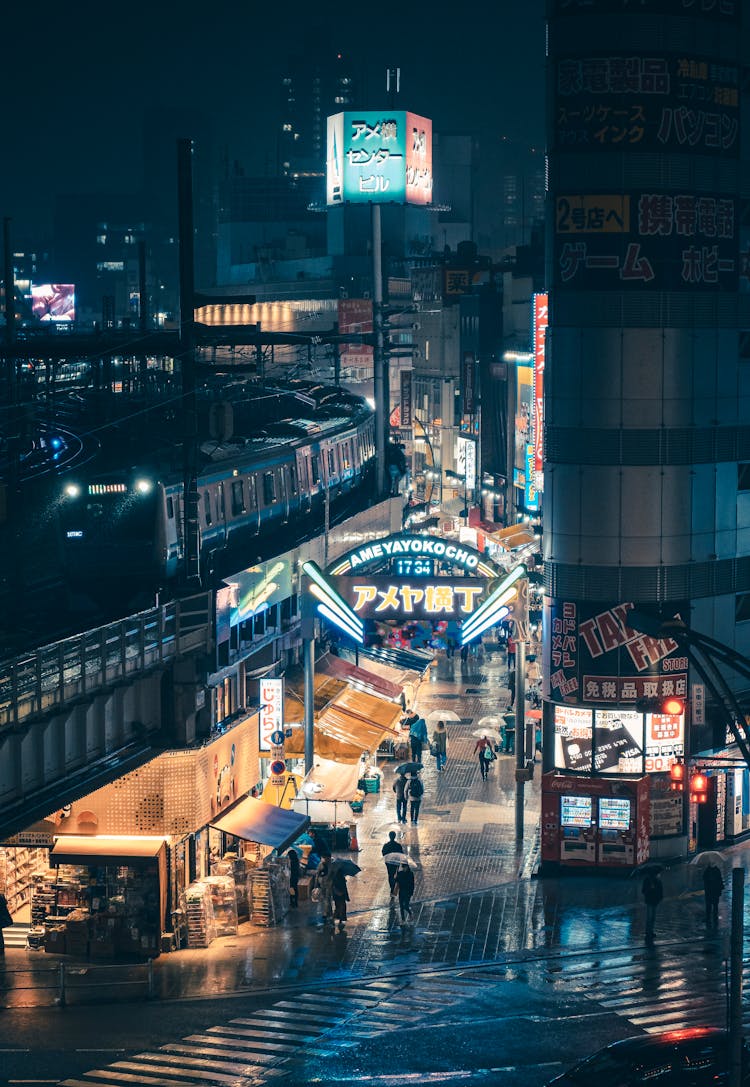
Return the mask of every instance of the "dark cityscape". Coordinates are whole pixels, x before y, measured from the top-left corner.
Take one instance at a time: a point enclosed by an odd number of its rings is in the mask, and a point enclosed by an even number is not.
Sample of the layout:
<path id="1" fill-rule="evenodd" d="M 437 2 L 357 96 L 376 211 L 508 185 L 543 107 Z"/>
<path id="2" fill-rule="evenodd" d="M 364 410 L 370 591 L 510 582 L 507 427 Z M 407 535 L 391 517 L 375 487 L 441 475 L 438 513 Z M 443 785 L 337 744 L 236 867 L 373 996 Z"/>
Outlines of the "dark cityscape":
<path id="1" fill-rule="evenodd" d="M 4 150 L 0 200 L 0 1086 L 151 1087 L 484 1085 L 750 1085 L 746 866 L 750 844 L 750 323 L 748 126 L 750 20 L 740 0 L 539 0 L 474 9 L 266 7 L 243 3 L 61 7 L 46 1 L 3 12 Z"/>

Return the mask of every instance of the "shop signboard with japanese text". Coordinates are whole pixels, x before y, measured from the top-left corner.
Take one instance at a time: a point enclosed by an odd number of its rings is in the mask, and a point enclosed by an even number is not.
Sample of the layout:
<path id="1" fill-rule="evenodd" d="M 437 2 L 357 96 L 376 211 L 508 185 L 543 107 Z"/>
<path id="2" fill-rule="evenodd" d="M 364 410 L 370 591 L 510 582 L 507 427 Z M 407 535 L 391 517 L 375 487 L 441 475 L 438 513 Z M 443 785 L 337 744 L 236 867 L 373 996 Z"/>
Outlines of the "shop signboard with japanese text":
<path id="1" fill-rule="evenodd" d="M 534 481 L 537 492 L 543 490 L 543 439 L 544 417 L 544 379 L 546 336 L 548 327 L 549 303 L 548 294 L 538 293 L 533 296 L 532 307 L 532 329 L 533 361 L 532 433 Z"/>
<path id="2" fill-rule="evenodd" d="M 696 52 L 670 53 L 660 52 L 658 47 L 638 55 L 611 54 L 602 56 L 565 56 L 557 59 L 553 135 L 556 150 L 592 153 L 597 151 L 660 152 L 739 157 L 740 67 Z"/>
<path id="3" fill-rule="evenodd" d="M 645 698 L 687 697 L 688 658 L 673 639 L 654 639 L 628 626 L 628 613 L 638 605 L 628 601 L 611 606 L 547 598 L 544 610 L 546 656 L 544 674 L 545 696 L 555 702 L 583 705 L 606 705 L 621 706 Z M 688 604 L 683 601 L 665 607 L 664 615 L 676 616 L 688 614 Z"/>
<path id="4" fill-rule="evenodd" d="M 735 290 L 739 281 L 739 211 L 737 201 L 728 196 L 652 190 L 624 193 L 570 193 L 557 195 L 555 206 L 555 268 L 556 286 L 587 290 L 650 288 L 662 290 L 707 289 Z"/>
<path id="5" fill-rule="evenodd" d="M 351 341 L 340 343 L 341 367 L 373 367 L 373 346 L 359 341 L 360 337 L 373 333 L 373 317 L 372 300 L 363 298 L 338 299 L 338 315 L 339 335 L 352 337 Z"/>
<path id="6" fill-rule="evenodd" d="M 417 204 L 429 204 L 432 200 L 432 121 L 404 110 L 341 112 L 327 118 L 327 204 L 386 202 Z"/>
<path id="7" fill-rule="evenodd" d="M 284 698 L 283 679 L 277 678 L 265 678 L 260 681 L 259 688 L 259 697 L 261 703 L 259 717 L 259 751 L 264 752 L 270 752 L 274 748 L 273 733 L 283 732 L 284 716 Z"/>
<path id="8" fill-rule="evenodd" d="M 739 21 L 742 0 L 553 0 L 552 11 L 555 16 L 582 16 L 625 13 L 626 14 L 695 16 L 708 21 L 735 23 Z"/>
<path id="9" fill-rule="evenodd" d="M 349 604 L 360 619 L 373 618 L 382 620 L 429 619 L 466 619 L 475 611 L 487 594 L 489 583 L 485 579 L 444 577 L 436 578 L 417 576 L 413 582 L 403 579 L 396 580 L 382 575 L 368 576 L 337 576 L 329 579 L 339 594 Z"/>

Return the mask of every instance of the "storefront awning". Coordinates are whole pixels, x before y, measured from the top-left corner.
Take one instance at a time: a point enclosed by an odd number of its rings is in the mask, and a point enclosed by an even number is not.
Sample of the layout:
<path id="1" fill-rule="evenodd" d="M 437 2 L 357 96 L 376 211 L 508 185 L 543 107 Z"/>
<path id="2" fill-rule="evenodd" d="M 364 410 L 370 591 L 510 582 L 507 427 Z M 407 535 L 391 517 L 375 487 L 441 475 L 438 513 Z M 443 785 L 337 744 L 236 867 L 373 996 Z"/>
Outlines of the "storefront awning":
<path id="1" fill-rule="evenodd" d="M 369 690 L 373 693 L 387 699 L 398 699 L 403 691 L 399 683 L 385 677 L 367 669 L 358 666 L 340 657 L 330 656 L 326 661 L 325 667 L 327 672 L 333 676 L 348 680 L 352 684 L 356 684 Z"/>
<path id="2" fill-rule="evenodd" d="M 157 860 L 160 854 L 165 848 L 165 839 L 161 837 L 131 837 L 84 836 L 71 835 L 57 837 L 50 851 L 50 860 L 52 864 L 65 864 L 91 866 L 111 864 L 129 865 L 142 864 Z"/>
<path id="3" fill-rule="evenodd" d="M 487 539 L 509 551 L 519 547 L 525 546 L 539 541 L 533 530 L 528 524 L 520 523 L 487 534 Z"/>
<path id="4" fill-rule="evenodd" d="M 325 801 L 349 801 L 353 799 L 358 787 L 360 769 L 358 765 L 342 765 L 333 761 L 316 757 L 313 768 L 304 779 L 296 803 L 303 798 Z"/>
<path id="5" fill-rule="evenodd" d="M 270 846 L 281 853 L 288 846 L 305 830 L 311 820 L 305 815 L 269 805 L 254 797 L 245 797 L 212 821 L 210 825 L 216 829 L 242 839 Z"/>
<path id="6" fill-rule="evenodd" d="M 361 651 L 359 655 L 399 669 L 416 671 L 421 675 L 431 666 L 434 660 L 434 654 L 415 650 L 408 650 L 387 646 L 373 646 Z"/>
<path id="7" fill-rule="evenodd" d="M 362 691 L 349 689 L 337 697 L 321 716 L 321 723 L 328 714 L 341 712 L 357 720 L 358 728 L 363 725 L 377 728 L 378 730 L 396 732 L 398 724 L 403 712 L 400 705 Z"/>

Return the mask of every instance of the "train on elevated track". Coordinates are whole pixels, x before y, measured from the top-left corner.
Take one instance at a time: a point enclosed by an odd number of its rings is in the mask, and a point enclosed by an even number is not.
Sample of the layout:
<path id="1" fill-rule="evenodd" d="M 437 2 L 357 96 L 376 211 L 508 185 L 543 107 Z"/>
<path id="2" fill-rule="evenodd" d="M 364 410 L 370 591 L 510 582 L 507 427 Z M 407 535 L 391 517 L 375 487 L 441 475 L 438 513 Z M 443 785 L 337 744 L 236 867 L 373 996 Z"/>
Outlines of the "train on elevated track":
<path id="1" fill-rule="evenodd" d="M 345 504 L 371 497 L 375 451 L 373 411 L 366 400 L 336 387 L 299 383 L 282 394 L 286 415 L 243 435 L 199 441 L 197 484 L 197 511 L 201 581 L 206 585 L 258 560 L 287 550 L 316 527 L 321 530 L 326 508 L 330 518 Z M 177 585 L 185 567 L 185 472 L 174 459 L 165 471 L 148 464 L 65 480 L 58 509 L 66 580 L 71 589 L 99 601 L 150 594 Z"/>

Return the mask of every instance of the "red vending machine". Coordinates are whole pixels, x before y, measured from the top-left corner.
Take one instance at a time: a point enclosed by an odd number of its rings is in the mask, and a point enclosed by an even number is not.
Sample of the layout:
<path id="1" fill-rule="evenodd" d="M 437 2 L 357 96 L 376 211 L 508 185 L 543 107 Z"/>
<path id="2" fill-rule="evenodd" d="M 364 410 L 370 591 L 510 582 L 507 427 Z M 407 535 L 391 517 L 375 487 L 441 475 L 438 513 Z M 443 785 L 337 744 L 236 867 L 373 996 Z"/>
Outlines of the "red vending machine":
<path id="1" fill-rule="evenodd" d="M 554 771 L 542 776 L 542 862 L 553 865 L 601 867 L 635 867 L 649 858 L 650 798 L 650 781 L 649 777 L 583 777 L 564 775 Z"/>

